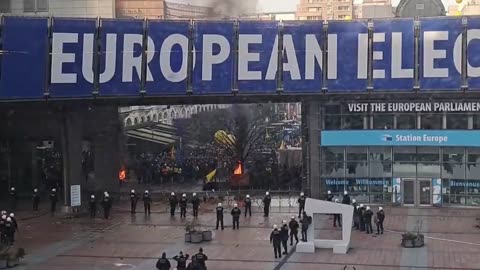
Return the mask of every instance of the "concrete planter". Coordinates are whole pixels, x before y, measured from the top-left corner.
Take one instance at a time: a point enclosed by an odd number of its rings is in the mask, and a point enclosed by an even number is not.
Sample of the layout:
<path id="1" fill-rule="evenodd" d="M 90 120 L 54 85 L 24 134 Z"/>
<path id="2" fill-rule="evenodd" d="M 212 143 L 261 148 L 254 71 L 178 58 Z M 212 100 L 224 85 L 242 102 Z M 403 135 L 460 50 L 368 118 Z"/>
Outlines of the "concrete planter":
<path id="1" fill-rule="evenodd" d="M 192 232 L 191 235 L 191 243 L 201 243 L 203 240 L 203 233 L 201 232 Z"/>
<path id="2" fill-rule="evenodd" d="M 203 236 L 203 241 L 211 241 L 213 238 L 213 232 L 211 231 L 204 231 L 202 232 Z"/>
<path id="3" fill-rule="evenodd" d="M 425 244 L 424 239 L 424 235 L 420 234 L 416 235 L 410 234 L 406 234 L 402 235 L 402 244 L 401 242 L 402 247 L 409 248 L 414 248 L 423 247 Z"/>
<path id="4" fill-rule="evenodd" d="M 190 243 L 191 241 L 191 234 L 189 233 L 185 233 L 185 242 Z"/>

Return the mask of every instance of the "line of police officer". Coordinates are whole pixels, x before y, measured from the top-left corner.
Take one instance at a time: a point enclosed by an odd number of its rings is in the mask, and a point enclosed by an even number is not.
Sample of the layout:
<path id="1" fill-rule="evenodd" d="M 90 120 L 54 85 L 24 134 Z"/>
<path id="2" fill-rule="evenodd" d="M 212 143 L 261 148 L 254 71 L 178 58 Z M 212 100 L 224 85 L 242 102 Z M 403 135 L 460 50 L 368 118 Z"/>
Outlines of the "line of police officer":
<path id="1" fill-rule="evenodd" d="M 55 213 L 58 200 L 58 196 L 56 188 L 52 188 L 50 194 L 49 192 L 50 207 L 50 211 L 53 215 Z M 10 209 L 11 211 L 15 211 L 17 207 L 17 203 L 18 199 L 17 193 L 15 187 L 11 187 L 10 189 L 9 196 L 9 201 Z M 32 210 L 35 211 L 39 211 L 40 199 L 39 191 L 36 187 L 33 191 L 32 196 Z"/>
<path id="2" fill-rule="evenodd" d="M 1 211 L 0 216 L 0 242 L 3 244 L 9 245 L 13 245 L 15 241 L 15 234 L 18 230 L 18 224 L 16 219 L 14 213 L 12 213 L 8 214 L 7 211 Z"/>
<path id="3" fill-rule="evenodd" d="M 179 255 L 174 256 L 172 259 L 177 262 L 176 270 L 207 270 L 206 263 L 208 257 L 203 253 L 203 249 L 201 247 L 198 254 L 191 256 L 191 262 L 187 264 L 189 256 L 188 254 L 184 254 L 180 251 Z M 161 258 L 157 262 L 155 267 L 159 270 L 167 270 L 171 269 L 170 261 L 166 258 L 166 253 L 163 253 Z"/>

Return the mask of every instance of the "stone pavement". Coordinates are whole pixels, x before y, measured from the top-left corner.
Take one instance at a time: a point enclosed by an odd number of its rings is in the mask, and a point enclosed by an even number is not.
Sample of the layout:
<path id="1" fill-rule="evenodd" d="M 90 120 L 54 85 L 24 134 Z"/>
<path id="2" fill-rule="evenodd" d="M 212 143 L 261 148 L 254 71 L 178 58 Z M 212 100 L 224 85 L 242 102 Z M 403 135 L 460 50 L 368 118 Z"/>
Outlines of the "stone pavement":
<path id="1" fill-rule="evenodd" d="M 46 213 L 18 212 L 20 231 L 17 236 L 19 246 L 24 247 L 28 254 L 18 269 L 52 270 L 119 269 L 153 269 L 158 257 L 165 251 L 169 258 L 181 251 L 193 255 L 202 247 L 209 258 L 208 269 L 229 270 L 262 270 L 267 269 L 276 270 L 343 269 L 345 265 L 361 270 L 432 269 L 480 269 L 480 230 L 475 227 L 478 223 L 476 219 L 480 213 L 480 209 L 426 208 L 386 208 L 385 234 L 378 237 L 355 231 L 352 236 L 352 248 L 347 255 L 333 254 L 331 250 L 317 250 L 315 254 L 297 254 L 290 249 L 289 255 L 281 259 L 274 259 L 269 237 L 273 224 L 280 224 L 282 219 L 289 220 L 292 215 L 296 215 L 296 208 L 272 208 L 271 218 L 264 218 L 259 208 L 255 207 L 253 216 L 247 218 L 241 217 L 240 231 L 232 231 L 229 212 L 225 217 L 226 227 L 224 231 L 214 231 L 214 240 L 208 243 L 192 244 L 184 243 L 184 233 L 185 221 L 177 217 L 171 219 L 164 205 L 154 205 L 152 216 L 146 217 L 142 212 L 130 216 L 128 203 L 124 203 L 114 208 L 112 220 L 99 219 L 91 220 L 87 217 L 72 218 L 56 216 L 52 217 Z M 417 249 L 404 249 L 400 247 L 401 234 L 407 230 L 418 230 L 427 236 L 425 248 Z M 332 228 L 332 219 L 328 216 L 315 216 L 322 221 L 315 229 L 318 236 L 334 239 L 340 236 L 340 229 Z M 204 228 L 212 228 L 215 223 L 215 216 L 212 205 L 202 207 L 198 221 Z M 191 209 L 187 214 L 187 220 L 191 220 Z M 143 211 L 143 206 L 140 202 L 137 210 Z"/>

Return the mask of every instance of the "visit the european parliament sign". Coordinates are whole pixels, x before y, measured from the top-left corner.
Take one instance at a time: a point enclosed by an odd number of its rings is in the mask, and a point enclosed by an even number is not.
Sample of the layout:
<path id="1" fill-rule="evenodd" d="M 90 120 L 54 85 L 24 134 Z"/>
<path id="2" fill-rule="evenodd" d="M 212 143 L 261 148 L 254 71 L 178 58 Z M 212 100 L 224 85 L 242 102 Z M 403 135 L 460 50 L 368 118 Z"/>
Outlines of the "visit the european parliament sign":
<path id="1" fill-rule="evenodd" d="M 309 94 L 378 91 L 441 91 L 480 90 L 480 18 L 433 18 L 416 21 L 412 19 L 394 19 L 390 20 L 309 22 L 291 21 L 282 22 L 268 21 L 150 21 L 136 20 L 3 17 L 1 29 L 0 99 L 81 98 L 95 95 L 99 97 L 126 96 L 228 95 L 273 94 Z"/>

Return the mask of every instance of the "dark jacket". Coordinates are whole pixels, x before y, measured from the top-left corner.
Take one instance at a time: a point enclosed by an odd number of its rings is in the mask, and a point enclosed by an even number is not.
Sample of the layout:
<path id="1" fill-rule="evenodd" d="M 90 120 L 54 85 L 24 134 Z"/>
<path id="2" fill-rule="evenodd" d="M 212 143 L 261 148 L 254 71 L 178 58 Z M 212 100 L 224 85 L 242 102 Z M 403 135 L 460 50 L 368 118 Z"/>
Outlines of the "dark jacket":
<path id="1" fill-rule="evenodd" d="M 298 233 L 299 224 L 298 223 L 296 220 L 292 220 L 289 222 L 289 226 L 291 233 L 295 233 L 294 234 Z"/>
<path id="2" fill-rule="evenodd" d="M 175 208 L 177 206 L 178 202 L 178 201 L 176 197 L 177 196 L 170 196 L 169 201 L 170 207 Z"/>
<path id="3" fill-rule="evenodd" d="M 35 202 L 39 202 L 40 201 L 40 197 L 38 193 L 39 192 L 34 192 L 32 196 L 32 200 Z"/>
<path id="4" fill-rule="evenodd" d="M 156 264 L 156 268 L 159 270 L 169 270 L 171 267 L 170 263 L 168 259 L 162 257 L 162 258 L 159 259 Z"/>
<path id="5" fill-rule="evenodd" d="M 245 198 L 244 200 L 245 206 L 251 206 L 251 198 Z"/>
<path id="6" fill-rule="evenodd" d="M 275 245 L 280 245 L 281 241 L 282 234 L 281 233 L 278 229 L 274 229 L 271 233 L 270 238 L 270 243 L 273 243 Z"/>
<path id="7" fill-rule="evenodd" d="M 197 253 L 199 254 L 194 255 L 195 260 L 199 265 L 201 270 L 206 269 L 206 266 L 205 261 L 209 260 L 208 259 L 208 258 L 205 254 L 201 253 Z"/>
<path id="8" fill-rule="evenodd" d="M 364 214 L 364 216 L 365 222 L 370 223 L 372 220 L 373 212 L 370 210 L 366 210 Z"/>
<path id="9" fill-rule="evenodd" d="M 130 193 L 130 198 L 131 202 L 136 203 L 138 200 L 138 196 L 134 193 Z"/>
<path id="10" fill-rule="evenodd" d="M 102 205 L 102 207 L 107 208 L 111 208 L 112 206 L 112 199 L 109 197 L 104 197 L 101 203 Z"/>
<path id="11" fill-rule="evenodd" d="M 302 229 L 305 230 L 309 228 L 307 227 L 311 224 L 311 220 L 312 221 L 310 216 L 306 215 L 305 214 L 300 222 L 302 223 Z"/>
<path id="12" fill-rule="evenodd" d="M 150 196 L 150 194 L 146 193 L 143 195 L 143 202 L 146 204 L 151 204 L 152 200 Z"/>
<path id="13" fill-rule="evenodd" d="M 333 201 L 333 197 L 334 197 L 332 194 L 328 194 L 327 197 L 327 201 L 328 201 L 332 202 Z"/>
<path id="14" fill-rule="evenodd" d="M 304 196 L 300 196 L 298 200 L 298 203 L 300 207 L 304 208 L 306 200 L 306 197 Z"/>
<path id="15" fill-rule="evenodd" d="M 216 208 L 216 214 L 217 218 L 223 218 L 224 210 L 224 208 L 220 206 Z"/>
<path id="16" fill-rule="evenodd" d="M 281 235 L 282 241 L 287 241 L 289 236 L 288 234 L 289 230 L 288 226 L 289 225 L 285 224 L 281 227 Z"/>
<path id="17" fill-rule="evenodd" d="M 377 212 L 377 218 L 378 222 L 382 222 L 381 223 L 383 222 L 385 218 L 385 214 L 383 210 L 379 210 L 381 211 Z"/>
<path id="18" fill-rule="evenodd" d="M 53 203 L 56 203 L 58 199 L 57 196 L 56 192 L 51 192 L 49 196 L 50 197 L 50 201 Z"/>
<path id="19" fill-rule="evenodd" d="M 183 197 L 180 199 L 180 203 L 179 203 L 181 208 L 186 208 L 187 206 L 187 202 L 188 202 L 187 198 Z"/>
<path id="20" fill-rule="evenodd" d="M 231 214 L 234 218 L 239 218 L 241 214 L 241 210 L 237 207 L 236 207 L 232 209 Z"/>
<path id="21" fill-rule="evenodd" d="M 264 206 L 270 206 L 271 201 L 271 197 L 270 195 L 266 195 L 263 200 Z"/>
<path id="22" fill-rule="evenodd" d="M 186 269 L 187 261 L 189 257 L 189 255 L 187 254 L 180 256 L 177 255 L 173 257 L 173 261 L 174 259 L 177 263 L 177 268 L 178 270 L 182 270 Z"/>
<path id="23" fill-rule="evenodd" d="M 350 205 L 351 201 L 351 200 L 348 194 L 346 195 L 344 195 L 342 200 L 342 204 Z"/>
<path id="24" fill-rule="evenodd" d="M 199 207 L 200 201 L 197 196 L 194 196 L 191 201 L 192 204 L 194 209 L 198 209 Z"/>
<path id="25" fill-rule="evenodd" d="M 89 203 L 89 209 L 92 210 L 96 210 L 96 207 L 97 203 L 95 198 L 91 199 L 93 198 L 90 198 Z"/>

